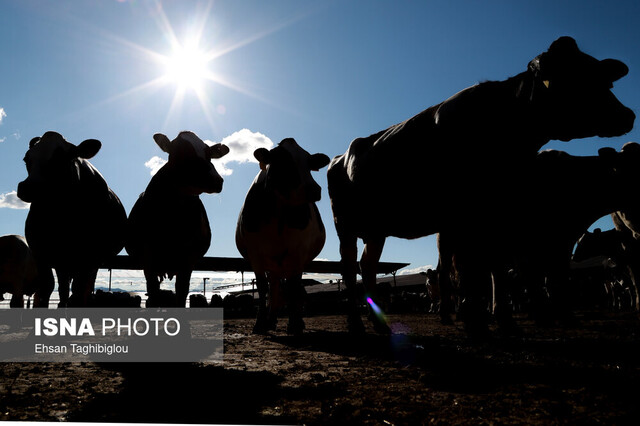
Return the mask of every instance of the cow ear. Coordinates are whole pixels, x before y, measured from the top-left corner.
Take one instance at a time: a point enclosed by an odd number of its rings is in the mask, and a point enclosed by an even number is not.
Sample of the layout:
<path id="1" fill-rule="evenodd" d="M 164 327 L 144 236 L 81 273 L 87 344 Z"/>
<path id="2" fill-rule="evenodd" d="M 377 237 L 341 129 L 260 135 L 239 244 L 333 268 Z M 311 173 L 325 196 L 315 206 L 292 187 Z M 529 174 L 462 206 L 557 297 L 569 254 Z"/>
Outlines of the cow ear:
<path id="1" fill-rule="evenodd" d="M 80 143 L 75 149 L 74 153 L 76 157 L 85 159 L 89 159 L 95 156 L 101 148 L 102 145 L 101 142 L 95 139 L 89 139 Z"/>
<path id="2" fill-rule="evenodd" d="M 259 148 L 254 151 L 254 156 L 258 161 L 260 164 L 261 168 L 263 168 L 263 165 L 269 164 L 270 160 L 270 151 L 265 148 Z"/>
<path id="3" fill-rule="evenodd" d="M 170 153 L 171 143 L 171 142 L 167 136 L 161 133 L 157 133 L 153 135 L 153 139 L 163 152 Z"/>
<path id="4" fill-rule="evenodd" d="M 318 171 L 322 168 L 329 164 L 330 160 L 330 159 L 327 155 L 319 153 L 310 156 L 309 163 L 309 168 L 313 171 Z"/>
<path id="5" fill-rule="evenodd" d="M 608 81 L 613 82 L 618 80 L 628 74 L 629 69 L 624 63 L 618 60 L 612 59 L 605 59 L 600 61 L 600 65 L 602 72 Z"/>
<path id="6" fill-rule="evenodd" d="M 565 54 L 571 52 L 575 52 L 579 51 L 576 41 L 571 37 L 567 36 L 563 36 L 554 41 L 550 46 L 548 51 L 554 54 L 558 53 L 561 54 Z"/>
<path id="7" fill-rule="evenodd" d="M 634 155 L 640 155 L 640 144 L 639 144 L 635 142 L 628 142 L 623 145 L 621 152 L 630 153 Z"/>
<path id="8" fill-rule="evenodd" d="M 209 157 L 212 159 L 217 159 L 222 157 L 228 154 L 230 150 L 226 145 L 219 143 L 209 147 L 208 150 Z"/>
<path id="9" fill-rule="evenodd" d="M 33 148 L 34 145 L 39 142 L 41 138 L 39 137 L 33 137 L 29 143 L 29 147 L 30 149 Z"/>

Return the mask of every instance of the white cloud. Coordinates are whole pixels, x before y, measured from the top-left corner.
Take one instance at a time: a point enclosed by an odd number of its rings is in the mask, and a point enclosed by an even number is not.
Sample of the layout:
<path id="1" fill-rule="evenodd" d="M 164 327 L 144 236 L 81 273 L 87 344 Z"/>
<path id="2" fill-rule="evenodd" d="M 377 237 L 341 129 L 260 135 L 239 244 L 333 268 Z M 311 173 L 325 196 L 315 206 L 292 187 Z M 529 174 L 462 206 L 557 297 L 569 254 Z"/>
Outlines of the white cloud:
<path id="1" fill-rule="evenodd" d="M 220 142 L 229 147 L 230 151 L 226 156 L 214 161 L 217 170 L 221 175 L 228 176 L 234 172 L 227 165 L 232 162 L 241 163 L 252 162 L 257 163 L 253 155 L 254 151 L 259 148 L 271 149 L 274 145 L 270 138 L 258 132 L 253 132 L 245 128 L 226 137 Z M 214 143 L 206 141 L 210 146 Z"/>
<path id="2" fill-rule="evenodd" d="M 0 194 L 0 208 L 23 209 L 27 209 L 30 207 L 30 203 L 26 203 L 19 198 L 16 191 L 12 191 L 4 194 Z"/>
<path id="3" fill-rule="evenodd" d="M 229 147 L 230 151 L 227 155 L 219 159 L 213 160 L 217 171 L 220 175 L 227 176 L 232 174 L 233 170 L 228 167 L 228 164 L 233 162 L 238 163 L 257 162 L 252 153 L 259 148 L 271 149 L 274 145 L 270 138 L 258 132 L 253 132 L 245 128 L 230 135 L 219 141 Z M 155 156 L 145 163 L 145 167 L 149 168 L 152 176 L 168 161 L 156 156 Z M 205 143 L 211 146 L 217 143 L 205 139 Z"/>
<path id="4" fill-rule="evenodd" d="M 409 269 L 403 269 L 398 272 L 398 275 L 407 275 L 416 274 L 421 272 L 425 272 L 429 269 L 434 269 L 436 268 L 432 265 L 423 265 L 425 266 L 421 266 Z"/>
<path id="5" fill-rule="evenodd" d="M 0 138 L 0 143 L 4 142 L 6 139 L 6 137 L 2 137 L 4 138 Z"/>
<path id="6" fill-rule="evenodd" d="M 157 156 L 153 156 L 149 161 L 145 162 L 145 167 L 149 168 L 151 176 L 154 176 L 157 172 L 167 161 Z"/>
<path id="7" fill-rule="evenodd" d="M 4 108 L 0 107 L 0 123 L 1 125 L 3 120 L 7 115 L 5 111 Z"/>

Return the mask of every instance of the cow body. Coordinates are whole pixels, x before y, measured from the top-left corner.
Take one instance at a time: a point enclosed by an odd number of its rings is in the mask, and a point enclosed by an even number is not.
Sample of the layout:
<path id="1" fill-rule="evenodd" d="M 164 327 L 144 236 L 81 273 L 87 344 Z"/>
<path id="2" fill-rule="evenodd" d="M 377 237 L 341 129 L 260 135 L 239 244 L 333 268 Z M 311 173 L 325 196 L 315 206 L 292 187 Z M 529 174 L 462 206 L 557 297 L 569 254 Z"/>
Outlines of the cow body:
<path id="1" fill-rule="evenodd" d="M 169 153 L 169 160 L 154 176 L 131 210 L 127 223 L 126 249 L 130 256 L 142 262 L 147 283 L 148 300 L 146 306 L 163 305 L 185 306 L 191 274 L 197 261 L 202 258 L 210 246 L 211 232 L 209 221 L 204 206 L 198 196 L 202 193 L 218 193 L 222 190 L 223 180 L 211 162 L 211 158 L 220 158 L 230 151 L 225 145 L 219 144 L 209 147 L 192 132 L 181 132 L 174 141 L 170 141 L 165 135 L 159 134 L 154 135 L 154 140 L 163 151 Z M 160 283 L 166 277 L 172 278 L 176 276 L 176 294 L 175 301 L 161 300 Z"/>
<path id="2" fill-rule="evenodd" d="M 12 294 L 10 306 L 20 308 L 24 307 L 23 295 L 31 296 L 35 293 L 34 306 L 39 307 L 47 306 L 49 297 L 54 287 L 53 275 L 49 267 L 40 273 L 35 259 L 24 237 L 17 235 L 5 235 L 0 238 L 0 300 L 3 293 L 7 292 Z"/>
<path id="3" fill-rule="evenodd" d="M 115 255 L 123 248 L 126 213 L 119 199 L 98 171 L 87 159 L 93 157 L 101 147 L 101 142 L 91 139 L 83 142 L 77 146 L 67 142 L 59 133 L 47 132 L 41 137 L 32 139 L 24 159 L 30 176 L 18 185 L 18 195 L 23 201 L 31 203 L 25 226 L 26 239 L 41 270 L 56 268 L 61 306 L 71 305 L 86 306 L 93 290 L 98 269 L 105 260 Z M 72 286 L 72 301 L 68 300 L 70 282 Z"/>
<path id="4" fill-rule="evenodd" d="M 354 288 L 357 268 L 357 238 L 363 239 L 365 245 L 361 260 L 362 277 L 369 296 L 375 298 L 375 273 L 386 237 L 417 238 L 464 224 L 472 230 L 478 223 L 475 212 L 505 196 L 504 184 L 518 173 L 521 162 L 534 158 L 538 150 L 551 139 L 567 140 L 591 136 L 610 136 L 624 134 L 632 128 L 635 115 L 618 101 L 610 91 L 613 82 L 627 73 L 626 65 L 614 60 L 598 60 L 580 51 L 572 38 L 563 37 L 552 44 L 549 50 L 530 62 L 527 71 L 501 82 L 485 82 L 469 88 L 403 122 L 368 137 L 353 140 L 345 154 L 333 158 L 328 171 L 328 183 L 335 223 L 340 242 L 345 284 L 350 288 Z M 362 326 L 354 301 L 351 305 L 350 322 L 352 331 L 361 331 Z M 429 188 L 430 198 L 438 201 L 438 208 L 424 209 L 424 196 L 415 188 Z M 381 199 L 395 200 L 394 208 L 381 209 L 376 206 Z M 386 324 L 376 324 L 379 331 L 388 331 Z"/>
<path id="5" fill-rule="evenodd" d="M 621 296 L 629 291 L 633 297 L 629 298 L 629 305 L 635 307 L 637 291 L 631 275 L 627 273 L 628 267 L 625 250 L 626 247 L 624 233 L 614 228 L 606 231 L 597 228 L 592 232 L 586 231 L 578 241 L 572 257 L 571 270 L 572 293 L 580 298 L 581 302 L 589 307 L 600 306 L 614 306 L 622 307 Z"/>
<path id="6" fill-rule="evenodd" d="M 301 280 L 304 269 L 322 250 L 325 240 L 325 229 L 315 202 L 320 200 L 321 189 L 311 176 L 310 171 L 320 169 L 328 164 L 329 158 L 323 154 L 310 155 L 292 139 L 285 139 L 274 150 L 258 149 L 254 154 L 262 169 L 250 187 L 240 214 L 236 231 L 236 244 L 242 256 L 249 261 L 256 275 L 256 282 L 259 293 L 259 310 L 254 332 L 262 332 L 275 328 L 278 308 L 283 304 L 279 289 L 282 283 L 289 308 L 290 316 L 288 331 L 294 334 L 302 332 L 304 325 L 301 314 L 303 289 Z"/>
<path id="7" fill-rule="evenodd" d="M 611 216 L 616 230 L 620 233 L 620 237 L 622 241 L 623 257 L 634 288 L 636 293 L 634 302 L 637 309 L 640 309 L 640 284 L 638 281 L 640 278 L 640 214 L 638 209 L 627 209 L 627 210 L 613 212 Z"/>
<path id="8" fill-rule="evenodd" d="M 482 326 L 478 313 L 485 309 L 492 274 L 496 289 L 496 314 L 500 321 L 509 321 L 507 310 L 500 311 L 499 306 L 505 304 L 507 268 L 515 267 L 533 299 L 535 314 L 545 316 L 549 313 L 562 316 L 566 315 L 569 304 L 566 291 L 571 257 L 574 245 L 589 226 L 600 217 L 619 210 L 634 209 L 640 204 L 640 199 L 629 195 L 637 192 L 640 175 L 640 145 L 627 142 L 620 153 L 608 147 L 601 149 L 598 156 L 577 157 L 558 151 L 545 151 L 540 153 L 530 167 L 522 169 L 521 190 L 494 210 L 487 206 L 487 222 L 472 235 L 451 231 L 443 231 L 439 236 L 441 240 L 446 240 L 447 253 L 441 253 L 441 258 L 445 263 L 454 257 L 464 302 L 468 306 L 466 322 L 473 327 Z M 551 296 L 550 305 L 544 301 L 546 293 Z M 520 231 L 524 226 L 527 231 L 525 235 Z"/>

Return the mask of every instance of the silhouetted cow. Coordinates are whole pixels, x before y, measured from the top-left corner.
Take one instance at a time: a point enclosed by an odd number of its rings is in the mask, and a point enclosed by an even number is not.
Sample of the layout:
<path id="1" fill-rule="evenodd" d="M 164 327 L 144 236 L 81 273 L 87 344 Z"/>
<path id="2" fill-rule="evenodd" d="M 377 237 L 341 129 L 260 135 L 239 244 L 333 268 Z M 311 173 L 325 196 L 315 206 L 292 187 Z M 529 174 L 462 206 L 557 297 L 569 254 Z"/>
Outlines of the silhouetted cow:
<path id="1" fill-rule="evenodd" d="M 598 156 L 577 157 L 563 152 L 550 150 L 541 152 L 530 166 L 521 171 L 519 192 L 514 194 L 495 209 L 490 205 L 482 207 L 487 211 L 486 222 L 471 235 L 453 231 L 441 232 L 439 238 L 447 241 L 446 247 L 451 251 L 441 254 L 442 260 L 454 257 L 463 299 L 467 303 L 466 316 L 467 325 L 477 330 L 483 326 L 480 311 L 486 310 L 491 273 L 496 287 L 496 317 L 508 325 L 509 317 L 508 310 L 499 311 L 499 306 L 504 304 L 508 279 L 506 275 L 509 267 L 515 266 L 531 295 L 538 318 L 546 320 L 565 317 L 570 307 L 566 291 L 571 257 L 575 243 L 590 225 L 600 217 L 618 210 L 637 209 L 640 199 L 634 195 L 640 186 L 640 144 L 629 142 L 618 153 L 612 148 L 601 148 Z M 551 296 L 551 306 L 545 302 L 547 293 Z M 559 316 L 552 318 L 546 316 L 551 313 Z"/>
<path id="2" fill-rule="evenodd" d="M 165 135 L 158 133 L 153 136 L 156 143 L 163 151 L 169 154 L 168 161 L 152 178 L 145 191 L 136 202 L 131 211 L 128 219 L 126 249 L 130 256 L 142 262 L 147 283 L 148 300 L 146 306 L 165 305 L 185 306 L 192 271 L 198 260 L 202 258 L 210 246 L 211 238 L 210 226 L 204 206 L 198 196 L 202 193 L 218 193 L 222 191 L 223 179 L 210 161 L 227 155 L 229 149 L 226 145 L 220 144 L 209 146 L 192 132 L 183 131 L 172 142 Z M 168 302 L 160 297 L 160 283 L 167 275 L 170 279 L 176 276 L 176 298 L 175 303 Z"/>
<path id="3" fill-rule="evenodd" d="M 115 255 L 123 248 L 126 213 L 120 201 L 99 172 L 87 159 L 94 157 L 102 146 L 98 140 L 88 139 L 76 146 L 68 142 L 57 132 L 46 132 L 43 136 L 32 139 L 24 159 L 29 176 L 18 185 L 18 195 L 23 201 L 31 203 L 25 226 L 25 236 L 41 270 L 54 267 L 56 271 L 61 306 L 85 306 L 89 303 L 98 269 L 105 260 Z M 69 300 L 70 282 L 72 286 L 72 296 Z"/>
<path id="4" fill-rule="evenodd" d="M 578 302 L 590 308 L 597 306 L 615 306 L 619 299 L 619 290 L 631 290 L 634 294 L 633 300 L 629 300 L 629 304 L 635 306 L 635 290 L 629 287 L 634 287 L 634 283 L 626 272 L 627 268 L 624 246 L 624 234 L 614 228 L 606 231 L 597 228 L 592 232 L 586 231 L 577 242 L 571 261 L 571 276 L 570 276 L 572 296 L 578 299 Z M 624 282 L 624 285 L 617 285 Z"/>
<path id="5" fill-rule="evenodd" d="M 636 308 L 640 310 L 640 284 L 638 281 L 640 277 L 640 210 L 636 209 L 626 209 L 628 210 L 614 212 L 611 216 L 616 230 L 620 233 L 623 247 L 625 263 L 632 282 L 636 292 L 635 303 Z"/>
<path id="6" fill-rule="evenodd" d="M 628 69 L 622 62 L 610 59 L 598 60 L 580 51 L 572 38 L 563 37 L 553 42 L 548 51 L 531 60 L 526 71 L 504 81 L 482 83 L 469 88 L 403 122 L 368 137 L 355 139 L 344 154 L 333 158 L 328 171 L 328 185 L 344 268 L 344 280 L 349 289 L 355 288 L 357 265 L 357 238 L 363 239 L 365 245 L 361 260 L 362 277 L 369 296 L 374 298 L 376 269 L 386 237 L 417 238 L 463 224 L 471 229 L 478 225 L 475 212 L 505 195 L 502 185 L 518 170 L 521 161 L 534 158 L 538 150 L 551 139 L 567 141 L 574 138 L 621 135 L 632 129 L 635 114 L 619 102 L 611 92 L 612 83 L 627 74 Z M 363 326 L 357 310 L 354 290 L 351 296 L 350 329 L 361 332 Z M 428 189 L 431 199 L 437 200 L 438 207 L 425 209 L 423 192 Z M 380 200 L 393 201 L 393 208 L 379 208 Z M 378 331 L 388 331 L 386 324 L 375 322 Z"/>
<path id="7" fill-rule="evenodd" d="M 255 273 L 259 296 L 259 310 L 254 332 L 263 332 L 276 327 L 278 308 L 282 306 L 280 287 L 282 280 L 290 314 L 288 332 L 295 334 L 301 333 L 304 328 L 302 317 L 302 308 L 304 289 L 301 282 L 303 270 L 322 250 L 325 240 L 325 229 L 315 202 L 321 199 L 321 188 L 312 178 L 310 171 L 316 171 L 329 164 L 329 157 L 323 154 L 310 154 L 299 146 L 294 139 L 286 139 L 270 151 L 261 147 L 253 153 L 260 164 L 261 170 L 250 187 L 239 217 L 236 232 L 236 244 L 242 256 L 249 261 Z M 269 309 L 265 304 L 269 295 Z"/>
<path id="8" fill-rule="evenodd" d="M 54 281 L 51 269 L 47 267 L 44 271 L 39 272 L 35 259 L 25 239 L 18 235 L 5 235 L 0 238 L 0 300 L 2 300 L 2 294 L 7 292 L 12 294 L 10 306 L 20 308 L 24 307 L 23 295 L 31 296 L 35 292 L 34 307 L 48 307 L 49 298 L 54 286 Z"/>

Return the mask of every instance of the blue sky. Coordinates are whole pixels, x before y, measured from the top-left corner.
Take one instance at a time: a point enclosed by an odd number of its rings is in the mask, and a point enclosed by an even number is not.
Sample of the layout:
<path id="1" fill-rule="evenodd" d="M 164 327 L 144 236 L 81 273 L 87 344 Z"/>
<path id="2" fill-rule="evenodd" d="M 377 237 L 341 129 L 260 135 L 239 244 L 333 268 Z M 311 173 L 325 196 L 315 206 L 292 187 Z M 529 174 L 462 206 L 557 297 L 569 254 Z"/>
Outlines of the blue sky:
<path id="1" fill-rule="evenodd" d="M 234 240 L 236 218 L 258 165 L 247 161 L 255 146 L 293 137 L 309 152 L 323 152 L 331 157 L 343 153 L 352 139 L 370 134 L 401 121 L 479 81 L 504 79 L 525 70 L 528 62 L 562 34 L 574 37 L 582 50 L 600 59 L 611 57 L 625 61 L 631 73 L 615 84 L 614 94 L 637 114 L 640 106 L 640 4 L 636 1 L 338 1 L 167 1 L 135 0 L 51 1 L 19 0 L 0 2 L 0 234 L 23 234 L 27 210 L 14 208 L 12 193 L 27 174 L 22 161 L 29 139 L 54 129 L 76 144 L 91 137 L 103 141 L 103 148 L 91 162 L 101 171 L 128 211 L 150 180 L 149 160 L 167 158 L 154 143 L 151 135 L 162 131 L 172 139 L 185 128 L 212 142 L 233 141 L 238 150 L 217 167 L 226 171 L 223 193 L 202 196 L 214 231 L 209 256 L 238 256 Z M 179 89 L 179 84 L 167 76 L 167 65 L 161 60 L 173 57 L 172 40 L 184 45 L 197 38 L 199 50 L 210 53 L 205 65 L 208 73 L 199 86 Z M 412 241 L 389 239 L 382 260 L 412 263 L 410 269 L 437 263 L 434 236 Z M 637 129 L 624 137 L 551 143 L 544 148 L 560 148 L 577 155 L 592 155 L 602 146 L 620 147 L 628 140 L 640 141 Z M 319 205 L 329 235 L 321 259 L 339 260 L 338 246 L 326 189 L 326 168 L 314 175 L 323 188 L 323 199 Z M 416 196 L 429 196 L 429 187 L 415 187 Z M 381 208 L 390 208 L 400 200 L 379 200 Z M 606 219 L 597 225 L 609 226 Z"/>

